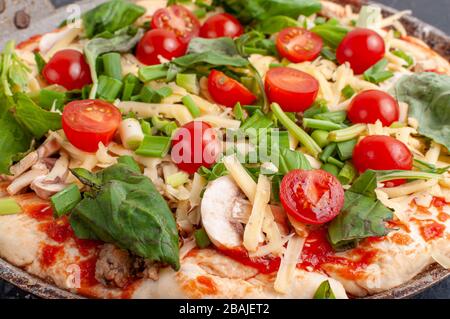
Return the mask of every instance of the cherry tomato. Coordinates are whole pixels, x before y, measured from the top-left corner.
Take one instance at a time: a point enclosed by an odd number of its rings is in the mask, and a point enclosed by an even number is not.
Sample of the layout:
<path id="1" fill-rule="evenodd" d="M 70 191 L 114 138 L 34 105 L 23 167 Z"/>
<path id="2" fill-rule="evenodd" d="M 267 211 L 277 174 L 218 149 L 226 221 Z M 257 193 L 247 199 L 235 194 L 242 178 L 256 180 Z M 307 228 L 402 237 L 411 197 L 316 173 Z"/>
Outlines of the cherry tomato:
<path id="1" fill-rule="evenodd" d="M 278 51 L 282 57 L 286 58 L 290 61 L 296 63 L 315 60 L 319 55 L 323 47 L 323 41 L 321 37 L 303 28 L 297 27 L 290 27 L 281 31 L 277 37 L 276 44 Z"/>
<path id="2" fill-rule="evenodd" d="M 376 170 L 411 170 L 413 166 L 413 156 L 405 144 L 390 136 L 375 136 L 367 136 L 358 143 L 353 152 L 353 162 L 358 171 L 362 173 L 369 169 Z M 394 186 L 399 185 L 405 182 L 404 180 L 397 180 L 386 183 L 387 186 Z"/>
<path id="3" fill-rule="evenodd" d="M 180 38 L 184 43 L 188 43 L 193 37 L 198 37 L 200 28 L 200 23 L 194 14 L 186 8 L 182 6 L 178 5 L 172 5 L 165 8 L 160 9 L 155 12 L 152 19 L 151 24 L 152 29 L 165 29 L 174 32 L 176 36 Z"/>
<path id="4" fill-rule="evenodd" d="M 385 54 L 385 44 L 383 38 L 377 33 L 369 29 L 358 28 L 348 33 L 338 47 L 336 56 L 339 63 L 342 64 L 349 62 L 351 67 L 356 74 L 361 74 L 381 60 Z"/>
<path id="5" fill-rule="evenodd" d="M 70 49 L 58 51 L 43 68 L 42 74 L 47 82 L 50 84 L 56 84 L 62 86 L 68 90 L 82 89 L 84 86 L 92 83 L 89 65 L 86 62 L 82 53 L 78 51 Z"/>
<path id="6" fill-rule="evenodd" d="M 208 81 L 208 89 L 210 94 L 215 102 L 226 106 L 231 108 L 235 106 L 239 102 L 243 105 L 250 105 L 256 101 L 257 97 L 243 85 L 237 81 L 227 76 L 223 73 L 216 70 L 212 70 L 209 76 Z"/>
<path id="7" fill-rule="evenodd" d="M 101 100 L 84 100 L 80 101 L 75 101 L 71 102 L 65 106 L 62 117 L 62 123 L 63 129 L 67 138 L 73 145 L 81 150 L 88 152 L 96 152 L 98 149 L 98 145 L 101 141 L 105 145 L 109 144 L 113 138 L 122 120 L 121 112 L 113 105 Z"/>
<path id="8" fill-rule="evenodd" d="M 238 37 L 244 33 L 244 27 L 240 23 L 235 17 L 227 13 L 223 13 L 212 16 L 206 20 L 200 30 L 200 37 L 207 38 L 214 38 L 227 37 L 234 38 Z"/>
<path id="9" fill-rule="evenodd" d="M 280 188 L 280 200 L 286 212 L 297 221 L 304 223 L 317 225 L 326 223 L 334 219 L 340 212 L 344 204 L 344 191 L 342 186 L 335 176 L 325 171 L 321 170 L 293 170 L 283 177 Z"/>
<path id="10" fill-rule="evenodd" d="M 174 163 L 182 170 L 190 174 L 197 172 L 200 167 L 203 166 L 207 168 L 211 167 L 216 161 L 220 151 L 220 144 L 215 130 L 207 123 L 200 121 L 195 121 L 187 124 L 177 130 L 172 140 L 172 149 L 171 156 Z"/>
<path id="11" fill-rule="evenodd" d="M 159 29 L 155 29 L 147 32 L 138 44 L 136 51 L 136 58 L 142 63 L 146 65 L 153 65 L 160 64 L 159 55 L 169 60 L 173 58 L 182 56 L 186 53 L 187 45 L 180 40 L 174 33 L 168 30 Z"/>
<path id="12" fill-rule="evenodd" d="M 266 74 L 265 87 L 266 93 L 270 102 L 277 102 L 285 112 L 301 112 L 309 108 L 314 102 L 317 97 L 319 90 L 319 82 L 313 77 L 307 73 L 290 68 L 284 67 L 276 67 L 278 68 L 273 68 Z"/>
<path id="13" fill-rule="evenodd" d="M 351 103 L 348 110 L 348 116 L 352 123 L 359 123 L 372 124 L 379 120 L 382 122 L 383 126 L 389 126 L 393 123 L 399 120 L 399 106 L 396 100 L 390 95 L 382 91 L 376 90 L 368 90 L 362 92 L 355 97 L 354 98 Z"/>

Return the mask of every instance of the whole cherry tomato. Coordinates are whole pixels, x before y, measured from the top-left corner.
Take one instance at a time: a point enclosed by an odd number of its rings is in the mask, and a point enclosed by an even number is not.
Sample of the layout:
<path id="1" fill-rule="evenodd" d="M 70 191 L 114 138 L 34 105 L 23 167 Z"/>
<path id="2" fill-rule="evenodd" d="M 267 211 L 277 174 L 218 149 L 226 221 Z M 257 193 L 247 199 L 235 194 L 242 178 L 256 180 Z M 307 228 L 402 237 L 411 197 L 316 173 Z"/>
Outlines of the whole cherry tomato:
<path id="1" fill-rule="evenodd" d="M 205 21 L 200 30 L 200 37 L 205 38 L 216 38 L 225 37 L 234 38 L 238 37 L 244 33 L 244 28 L 237 19 L 233 16 L 226 13 L 223 13 L 212 16 Z"/>

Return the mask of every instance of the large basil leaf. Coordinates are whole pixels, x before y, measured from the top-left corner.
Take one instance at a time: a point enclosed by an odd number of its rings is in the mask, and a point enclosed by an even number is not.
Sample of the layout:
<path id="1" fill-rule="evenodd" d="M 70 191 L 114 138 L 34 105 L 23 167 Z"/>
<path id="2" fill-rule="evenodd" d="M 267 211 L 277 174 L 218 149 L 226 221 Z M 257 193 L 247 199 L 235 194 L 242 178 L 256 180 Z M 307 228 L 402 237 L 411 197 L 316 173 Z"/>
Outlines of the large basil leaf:
<path id="1" fill-rule="evenodd" d="M 419 123 L 418 129 L 419 133 L 443 145 L 450 151 L 450 76 L 431 73 L 422 73 L 405 76 L 398 81 L 392 93 L 396 95 L 397 99 L 409 105 L 408 116 L 416 119 Z"/>
<path id="2" fill-rule="evenodd" d="M 254 20 L 262 21 L 275 16 L 287 16 L 296 19 L 301 15 L 309 16 L 320 11 L 321 7 L 320 1 L 316 0 L 248 0 L 244 1 L 240 0 L 215 0 L 216 3 L 223 6 L 227 12 L 231 13 L 236 16 L 244 23 L 249 23 Z"/>
<path id="3" fill-rule="evenodd" d="M 328 280 L 327 280 L 323 282 L 322 282 L 320 286 L 318 288 L 313 298 L 314 299 L 336 299 L 336 298 Z"/>
<path id="4" fill-rule="evenodd" d="M 94 84 L 91 91 L 90 96 L 91 100 L 96 98 L 98 81 L 97 68 L 97 58 L 102 54 L 110 52 L 118 52 L 123 53 L 131 51 L 136 45 L 142 37 L 144 32 L 142 29 L 134 30 L 128 28 L 124 28 L 114 33 L 111 37 L 105 38 L 95 38 L 89 41 L 85 46 L 84 51 L 87 62 L 90 66 L 91 76 Z"/>
<path id="5" fill-rule="evenodd" d="M 229 38 L 207 39 L 195 38 L 189 43 L 188 54 L 172 61 L 176 65 L 185 68 L 189 68 L 202 63 L 217 66 L 224 66 L 245 67 L 250 63 L 246 59 L 240 56 L 233 40 Z"/>
<path id="6" fill-rule="evenodd" d="M 286 28 L 291 27 L 295 27 L 299 26 L 299 25 L 298 21 L 294 19 L 287 16 L 275 16 L 267 19 L 258 23 L 255 28 L 257 30 L 265 34 L 271 35 L 272 34 L 277 33 Z"/>
<path id="7" fill-rule="evenodd" d="M 369 237 L 379 237 L 387 235 L 389 231 L 386 227 L 385 222 L 390 220 L 394 217 L 392 211 L 381 203 L 376 197 L 375 191 L 376 185 L 376 173 L 373 171 L 368 171 L 357 179 L 353 185 L 345 194 L 345 199 L 344 206 L 341 213 L 330 224 L 328 230 L 329 238 L 330 242 L 335 249 L 339 251 L 355 247 L 360 240 Z"/>
<path id="8" fill-rule="evenodd" d="M 62 128 L 61 115 L 58 113 L 48 111 L 35 104 L 26 94 L 22 93 L 15 94 L 16 106 L 14 110 L 14 117 L 37 139 L 41 138 L 50 131 L 55 131 Z"/>
<path id="9" fill-rule="evenodd" d="M 6 96 L 2 93 L 0 93 L 0 168 L 0 174 L 10 174 L 9 168 L 12 163 L 14 158 L 19 154 L 28 151 L 30 147 L 32 139 L 32 135 L 20 125 L 18 121 L 14 117 L 11 111 L 11 106 Z"/>
<path id="10" fill-rule="evenodd" d="M 336 49 L 342 41 L 347 34 L 348 33 L 348 29 L 342 26 L 335 20 L 330 20 L 323 24 L 317 25 L 310 30 L 315 33 L 321 37 L 324 41 L 326 45 L 330 46 L 331 48 Z"/>
<path id="11" fill-rule="evenodd" d="M 157 190 L 149 178 L 131 169 L 126 164 L 117 164 L 95 174 L 85 174 L 79 169 L 73 171 L 75 175 L 83 175 L 81 180 L 95 186 L 76 207 L 71 214 L 70 222 L 77 237 L 84 239 L 97 239 L 114 244 L 139 256 L 155 261 L 169 264 L 177 271 L 180 266 L 178 233 L 175 220 L 166 202 Z M 101 180 L 101 186 L 97 185 Z"/>
<path id="12" fill-rule="evenodd" d="M 312 169 L 311 165 L 304 155 L 303 153 L 285 148 L 280 148 L 280 155 L 279 159 L 280 161 L 278 169 L 279 169 L 278 173 L 284 175 L 293 170 L 297 169 L 310 170 Z"/>
<path id="13" fill-rule="evenodd" d="M 145 14 L 146 10 L 142 7 L 132 3 L 132 2 L 121 0 L 112 0 L 98 6 L 95 8 L 85 13 L 82 18 L 86 36 L 90 39 L 96 35 L 106 32 L 113 33 L 125 27 L 127 27 L 134 23 L 138 18 Z"/>

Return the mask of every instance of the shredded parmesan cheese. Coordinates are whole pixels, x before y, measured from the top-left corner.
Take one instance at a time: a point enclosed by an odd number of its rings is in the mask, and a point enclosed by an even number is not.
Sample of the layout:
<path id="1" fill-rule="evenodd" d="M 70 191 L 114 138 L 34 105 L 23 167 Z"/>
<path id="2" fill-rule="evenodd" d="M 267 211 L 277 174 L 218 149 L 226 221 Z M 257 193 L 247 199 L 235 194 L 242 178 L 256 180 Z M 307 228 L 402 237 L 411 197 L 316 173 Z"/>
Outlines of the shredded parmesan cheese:
<path id="1" fill-rule="evenodd" d="M 293 236 L 289 241 L 285 252 L 282 257 L 280 266 L 274 285 L 275 290 L 280 293 L 286 294 L 290 290 L 290 285 L 294 279 L 296 267 L 302 252 L 305 241 L 305 239 L 297 236 Z"/>
<path id="2" fill-rule="evenodd" d="M 421 180 L 414 181 L 400 186 L 388 188 L 384 188 L 380 190 L 387 194 L 389 198 L 394 198 L 412 194 L 418 192 L 428 189 L 438 184 L 438 180 L 436 179 L 432 179 L 427 181 Z"/>
<path id="3" fill-rule="evenodd" d="M 231 155 L 223 158 L 223 162 L 228 171 L 236 183 L 251 202 L 253 203 L 255 199 L 255 195 L 257 186 L 255 182 L 247 172 L 238 160 L 236 155 Z"/>

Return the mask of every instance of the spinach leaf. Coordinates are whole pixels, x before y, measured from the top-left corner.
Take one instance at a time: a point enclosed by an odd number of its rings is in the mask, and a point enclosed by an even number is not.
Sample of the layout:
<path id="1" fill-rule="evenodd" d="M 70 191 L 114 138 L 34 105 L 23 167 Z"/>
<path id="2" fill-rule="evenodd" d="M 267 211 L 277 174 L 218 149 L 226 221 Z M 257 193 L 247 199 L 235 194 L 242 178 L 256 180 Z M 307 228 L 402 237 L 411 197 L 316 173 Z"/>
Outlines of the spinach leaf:
<path id="1" fill-rule="evenodd" d="M 396 84 L 393 92 L 399 101 L 409 104 L 408 116 L 416 119 L 419 123 L 418 129 L 419 133 L 443 145 L 450 151 L 450 76 L 440 75 L 433 73 L 423 73 L 402 77 Z"/>
<path id="2" fill-rule="evenodd" d="M 324 40 L 325 44 L 334 49 L 336 49 L 342 41 L 347 34 L 348 33 L 348 29 L 335 22 L 335 20 L 330 20 L 323 24 L 317 25 L 310 30 L 318 35 Z"/>
<path id="3" fill-rule="evenodd" d="M 178 271 L 180 267 L 179 254 L 179 244 L 178 233 L 175 220 L 165 200 L 159 193 L 149 178 L 135 171 L 124 164 L 116 164 L 95 174 L 91 173 L 83 176 L 80 180 L 84 182 L 89 179 L 88 185 L 99 183 L 90 195 L 85 197 L 75 208 L 70 217 L 70 222 L 77 237 L 84 239 L 95 239 L 111 243 L 128 250 L 139 256 L 154 261 L 168 264 Z M 83 170 L 74 171 L 76 177 Z"/>
<path id="4" fill-rule="evenodd" d="M 232 39 L 224 37 L 224 38 L 211 39 L 195 38 L 190 42 L 187 55 L 173 60 L 172 63 L 180 67 L 187 68 L 193 67 L 202 63 L 217 66 L 223 66 L 246 67 L 249 63 L 246 59 L 240 56 L 235 44 Z"/>
<path id="5" fill-rule="evenodd" d="M 328 280 L 325 281 L 321 283 L 321 284 L 318 288 L 313 298 L 314 299 L 336 299 L 329 282 Z"/>
<path id="6" fill-rule="evenodd" d="M 14 111 L 14 115 L 18 122 L 20 123 L 37 139 L 41 138 L 50 131 L 54 131 L 62 129 L 61 114 L 44 110 L 33 102 L 25 93 L 18 93 L 15 95 L 16 105 Z"/>
<path id="7" fill-rule="evenodd" d="M 277 33 L 286 28 L 299 26 L 299 25 L 298 21 L 290 17 L 286 16 L 274 16 L 262 21 L 258 23 L 255 27 L 256 30 L 265 34 L 271 35 L 272 34 Z"/>
<path id="8" fill-rule="evenodd" d="M 98 6 L 95 8 L 85 13 L 82 17 L 85 33 L 88 38 L 91 38 L 104 32 L 114 33 L 115 32 L 134 23 L 138 18 L 145 14 L 146 10 L 142 7 L 128 1 L 120 0 L 112 0 Z"/>
<path id="9" fill-rule="evenodd" d="M 119 52 L 124 53 L 132 50 L 142 37 L 144 32 L 142 29 L 137 30 L 134 34 L 130 28 L 124 28 L 114 33 L 113 37 L 107 38 L 95 38 L 89 41 L 85 46 L 84 51 L 87 62 L 90 66 L 91 76 L 93 81 L 93 85 L 90 94 L 90 99 L 95 99 L 97 94 L 98 84 L 97 63 L 97 58 L 104 53 L 113 52 Z"/>
<path id="10" fill-rule="evenodd" d="M 22 62 L 15 52 L 15 43 L 16 42 L 12 41 L 7 42 L 1 55 L 0 56 L 0 81 L 1 91 L 4 92 L 5 98 L 11 98 L 15 90 L 23 91 L 26 89 L 28 81 L 28 74 L 30 73 L 30 69 Z"/>
<path id="11" fill-rule="evenodd" d="M 220 163 L 215 164 L 211 169 L 209 169 L 203 166 L 198 170 L 198 174 L 205 178 L 208 181 L 213 181 L 223 176 L 229 175 L 228 174 L 228 172 L 224 164 L 220 162 Z"/>
<path id="12" fill-rule="evenodd" d="M 375 191 L 376 185 L 376 173 L 373 171 L 368 171 L 357 179 L 350 189 L 345 194 L 345 200 L 342 212 L 329 224 L 328 233 L 330 242 L 335 250 L 340 251 L 356 247 L 357 243 L 361 240 L 368 237 L 379 237 L 387 235 L 389 231 L 385 226 L 385 222 L 392 219 L 393 215 L 391 210 L 383 205 L 376 197 Z"/>
<path id="13" fill-rule="evenodd" d="M 264 33 L 254 30 L 253 31 L 246 33 L 235 40 L 237 49 L 240 55 L 245 56 L 243 57 L 249 56 L 252 54 L 270 55 L 277 56 L 278 52 L 276 48 L 275 41 L 271 39 L 267 39 Z"/>
<path id="14" fill-rule="evenodd" d="M 0 168 L 0 174 L 10 174 L 9 169 L 14 159 L 18 154 L 23 153 L 29 150 L 32 142 L 32 135 L 20 125 L 20 123 L 16 120 L 11 111 L 11 106 L 7 98 L 2 91 L 0 94 Z"/>
<path id="15" fill-rule="evenodd" d="M 216 0 L 215 3 L 224 7 L 226 11 L 236 16 L 240 20 L 245 23 L 249 23 L 255 20 L 262 21 L 275 16 L 287 16 L 296 19 L 301 15 L 309 16 L 320 11 L 321 7 L 320 1 L 314 0 L 248 0 L 244 1 L 240 0 Z"/>
<path id="16" fill-rule="evenodd" d="M 388 60 L 384 58 L 377 63 L 366 71 L 365 70 L 364 77 L 365 80 L 375 84 L 378 84 L 383 82 L 394 76 L 394 74 L 390 71 L 386 70 L 386 69 L 388 65 Z"/>

